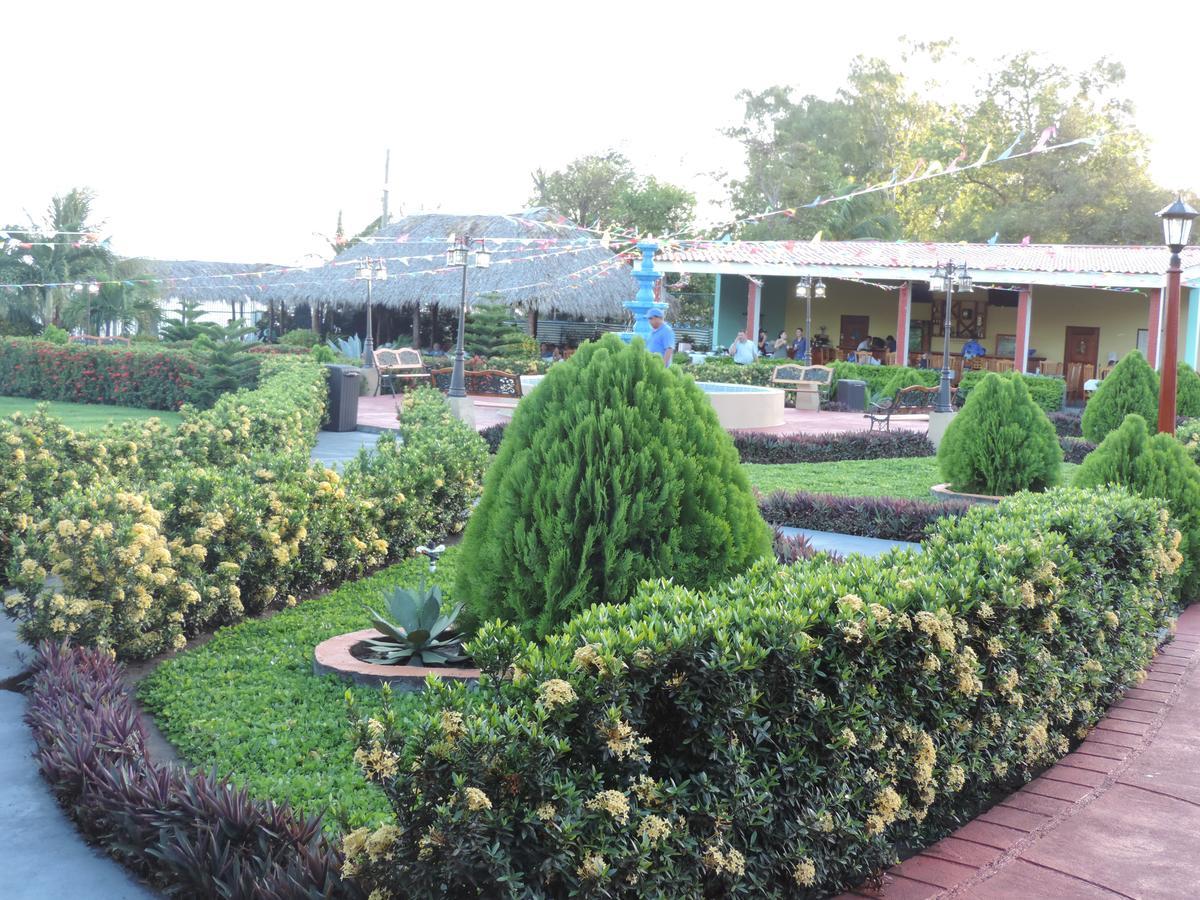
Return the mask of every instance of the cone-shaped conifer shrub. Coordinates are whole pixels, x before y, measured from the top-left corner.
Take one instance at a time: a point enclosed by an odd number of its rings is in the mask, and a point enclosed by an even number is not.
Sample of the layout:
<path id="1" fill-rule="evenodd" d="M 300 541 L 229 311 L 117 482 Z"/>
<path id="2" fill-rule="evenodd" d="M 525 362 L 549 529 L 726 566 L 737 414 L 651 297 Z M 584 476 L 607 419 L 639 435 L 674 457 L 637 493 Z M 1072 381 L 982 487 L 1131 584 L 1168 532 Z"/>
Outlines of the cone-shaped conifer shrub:
<path id="1" fill-rule="evenodd" d="M 1094 443 L 1101 443 L 1109 433 L 1118 428 L 1129 414 L 1140 415 L 1153 431 L 1157 419 L 1159 382 L 1157 374 L 1141 354 L 1135 350 L 1130 352 L 1117 364 L 1088 401 L 1084 411 L 1081 424 L 1084 437 Z"/>
<path id="2" fill-rule="evenodd" d="M 1177 415 L 1191 418 L 1200 417 L 1200 374 L 1185 362 L 1179 362 L 1177 372 Z"/>
<path id="3" fill-rule="evenodd" d="M 947 429 L 938 452 L 939 467 L 953 490 L 992 495 L 1005 495 L 1024 490 L 1040 491 L 1057 482 L 1062 460 L 1062 452 L 1055 429 L 1042 409 L 1034 402 L 1022 378 L 990 373 L 971 393 Z"/>
<path id="4" fill-rule="evenodd" d="M 1152 435 L 1146 421 L 1139 415 L 1131 414 L 1083 461 L 1072 482 L 1076 487 L 1123 486 L 1145 497 L 1156 498 L 1166 502 L 1174 524 L 1183 534 L 1179 549 L 1185 559 L 1180 573 L 1183 596 L 1186 601 L 1195 598 L 1198 592 L 1197 576 L 1200 572 L 1200 470 L 1179 441 L 1169 434 Z"/>
<path id="5" fill-rule="evenodd" d="M 723 430 L 708 399 L 687 376 L 669 370 L 636 339 L 631 346 L 612 335 L 584 345 L 568 360 L 554 365 L 539 386 L 519 403 L 486 479 L 483 497 L 467 527 L 455 596 L 465 601 L 476 622 L 500 617 L 534 638 L 542 636 L 592 603 L 624 603 L 642 579 L 669 578 L 684 586 L 706 587 L 743 570 L 772 551 L 771 531 L 761 517 L 730 436 Z"/>

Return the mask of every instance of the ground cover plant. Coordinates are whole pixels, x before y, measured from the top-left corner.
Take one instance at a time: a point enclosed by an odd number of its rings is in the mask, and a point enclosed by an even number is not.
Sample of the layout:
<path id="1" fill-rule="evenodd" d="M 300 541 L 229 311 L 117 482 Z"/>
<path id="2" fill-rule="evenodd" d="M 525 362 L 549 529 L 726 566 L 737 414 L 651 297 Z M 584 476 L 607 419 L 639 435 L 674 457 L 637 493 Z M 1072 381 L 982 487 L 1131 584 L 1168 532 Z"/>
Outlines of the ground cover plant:
<path id="1" fill-rule="evenodd" d="M 829 462 L 888 458 L 925 457 L 934 455 L 934 447 L 925 434 L 898 428 L 894 431 L 863 431 L 820 434 L 779 435 L 749 432 L 732 432 L 733 441 L 742 463 L 767 464 Z"/>
<path id="2" fill-rule="evenodd" d="M 1099 443 L 1112 431 L 1118 428 L 1129 414 L 1140 415 L 1151 429 L 1156 429 L 1159 385 L 1158 375 L 1141 354 L 1137 350 L 1127 353 L 1103 380 L 1085 407 L 1081 422 L 1082 434 L 1090 442 Z"/>
<path id="3" fill-rule="evenodd" d="M 687 585 L 706 585 L 743 569 L 771 552 L 771 532 L 759 515 L 729 435 L 721 427 L 709 401 L 690 379 L 668 369 L 637 340 L 628 346 L 613 334 L 585 344 L 567 361 L 553 365 L 537 389 L 518 405 L 488 474 L 483 496 L 467 527 L 462 551 L 474 564 L 460 569 L 456 591 L 477 621 L 500 617 L 513 622 L 531 636 L 542 635 L 591 603 L 623 603 L 642 579 L 665 576 Z"/>
<path id="4" fill-rule="evenodd" d="M 1039 491 L 1058 483 L 1063 456 L 1054 427 L 1032 398 L 1022 378 L 989 373 L 972 393 L 946 430 L 937 455 L 940 470 L 953 490 L 975 494 L 1004 495 L 1025 490 Z"/>
<path id="5" fill-rule="evenodd" d="M 962 515 L 968 508 L 965 504 L 941 502 L 928 499 L 899 499 L 888 497 L 854 497 L 831 494 L 779 491 L 760 498 L 760 512 L 769 523 L 779 526 L 787 526 L 899 541 L 919 542 L 923 540 L 929 527 L 942 517 Z"/>
<path id="6" fill-rule="evenodd" d="M 0 397 L 0 418 L 7 418 L 14 413 L 31 414 L 44 402 L 47 412 L 74 430 L 93 431 L 101 429 L 106 425 L 157 418 L 168 426 L 176 425 L 183 420 L 178 412 L 152 410 L 143 408 L 55 401 L 41 401 L 20 397 Z"/>
<path id="7" fill-rule="evenodd" d="M 897 844 L 922 845 L 948 831 L 998 791 L 1021 782 L 1079 740 L 1147 663 L 1175 598 L 1178 536 L 1156 503 L 1122 493 L 1061 490 L 1027 495 L 938 522 L 920 555 L 900 551 L 878 559 L 765 564 L 708 592 L 659 581 L 646 585 L 626 604 L 591 607 L 541 643 L 526 643 L 515 627 L 487 624 L 469 647 L 488 675 L 474 691 L 446 684 L 399 711 L 362 711 L 355 735 L 365 776 L 387 793 L 396 822 L 345 836 L 348 872 L 380 898 L 437 896 L 534 895 L 817 897 L 849 887 L 894 862 Z"/>

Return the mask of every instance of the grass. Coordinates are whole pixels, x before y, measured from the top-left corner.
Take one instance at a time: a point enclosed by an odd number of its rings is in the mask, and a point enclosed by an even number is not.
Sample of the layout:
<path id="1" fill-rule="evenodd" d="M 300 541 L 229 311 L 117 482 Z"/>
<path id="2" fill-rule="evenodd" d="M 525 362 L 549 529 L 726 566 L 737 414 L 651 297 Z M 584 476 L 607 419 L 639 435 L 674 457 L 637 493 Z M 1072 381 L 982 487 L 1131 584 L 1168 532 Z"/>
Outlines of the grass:
<path id="1" fill-rule="evenodd" d="M 40 401 L 27 398 L 0 396 L 0 417 L 7 417 L 16 412 L 33 412 L 40 403 L 48 406 L 50 414 L 60 419 L 71 428 L 83 431 L 97 430 L 112 422 L 159 417 L 166 425 L 175 426 L 181 422 L 179 413 L 129 407 L 49 401 Z"/>
<path id="2" fill-rule="evenodd" d="M 316 676 L 311 666 L 314 646 L 329 637 L 371 626 L 364 607 L 377 601 L 384 588 L 399 583 L 416 585 L 427 566 L 425 559 L 413 559 L 264 619 L 252 620 L 222 629 L 206 644 L 165 661 L 139 685 L 139 698 L 155 716 L 158 726 L 188 763 L 227 775 L 257 798 L 286 801 L 309 815 L 329 811 L 328 826 L 347 828 L 380 824 L 391 816 L 383 792 L 367 782 L 354 762 L 346 703 L 347 684 L 334 676 Z M 380 709 L 378 689 L 356 686 L 351 688 L 363 714 Z M 455 548 L 450 549 L 438 564 L 437 582 L 445 589 L 454 582 Z M 402 707 L 409 695 L 397 692 L 395 702 Z"/>
<path id="3" fill-rule="evenodd" d="M 802 491 L 850 496 L 890 497 L 913 499 L 931 499 L 930 487 L 945 481 L 939 471 L 936 457 L 909 458 L 787 464 L 744 464 L 752 486 L 764 494 L 776 491 Z M 1076 465 L 1063 464 L 1061 483 L 1069 483 Z"/>

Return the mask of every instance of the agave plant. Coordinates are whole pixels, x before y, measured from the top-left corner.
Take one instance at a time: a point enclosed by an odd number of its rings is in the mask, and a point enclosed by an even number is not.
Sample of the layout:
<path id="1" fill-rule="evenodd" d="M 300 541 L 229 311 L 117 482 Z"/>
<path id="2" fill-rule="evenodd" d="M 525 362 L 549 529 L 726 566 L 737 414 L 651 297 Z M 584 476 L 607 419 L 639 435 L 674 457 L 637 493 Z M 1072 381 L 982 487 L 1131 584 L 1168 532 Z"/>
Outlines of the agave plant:
<path id="1" fill-rule="evenodd" d="M 366 643 L 371 652 L 369 662 L 386 665 L 410 664 L 415 655 L 425 665 L 451 664 L 465 661 L 467 657 L 463 650 L 463 636 L 450 631 L 463 606 L 459 603 L 447 615 L 441 612 L 441 589 L 435 585 L 427 590 L 423 579 L 417 590 L 398 587 L 385 596 L 392 622 L 368 607 L 373 625 L 385 636 L 379 639 L 369 639 Z"/>
<path id="2" fill-rule="evenodd" d="M 347 337 L 330 338 L 325 345 L 331 350 L 348 359 L 362 360 L 364 348 L 362 338 L 357 335 L 351 335 Z"/>

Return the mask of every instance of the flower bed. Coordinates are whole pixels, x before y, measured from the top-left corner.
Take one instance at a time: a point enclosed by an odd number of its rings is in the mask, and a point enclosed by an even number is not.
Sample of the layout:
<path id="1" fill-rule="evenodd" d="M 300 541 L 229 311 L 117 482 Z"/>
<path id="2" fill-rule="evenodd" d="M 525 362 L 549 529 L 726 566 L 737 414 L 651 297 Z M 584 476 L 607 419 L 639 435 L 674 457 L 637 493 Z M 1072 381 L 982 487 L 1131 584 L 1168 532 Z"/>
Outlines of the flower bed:
<path id="1" fill-rule="evenodd" d="M 30 687 L 26 719 L 34 735 L 37 762 L 51 789 L 83 833 L 139 875 L 179 896 L 240 898 L 259 897 L 359 897 L 357 890 L 341 879 L 342 856 L 322 830 L 320 817 L 306 818 L 294 814 L 287 805 L 256 801 L 225 780 L 154 763 L 148 750 L 146 732 L 136 705 L 121 679 L 120 667 L 104 652 L 49 644 L 40 646 Z"/>
<path id="2" fill-rule="evenodd" d="M 812 529 L 875 538 L 915 542 L 924 540 L 927 529 L 943 517 L 958 517 L 967 511 L 967 505 L 919 500 L 847 496 L 801 492 L 776 492 L 761 498 L 759 504 L 761 514 L 771 524 Z"/>
<path id="3" fill-rule="evenodd" d="M 743 463 L 766 464 L 808 463 L 914 457 L 929 457 L 935 455 L 933 446 L 926 434 L 898 429 L 897 431 L 870 431 L 818 434 L 776 435 L 751 432 L 732 432 L 734 444 Z"/>
<path id="4" fill-rule="evenodd" d="M 163 410 L 177 410 L 191 398 L 190 388 L 200 375 L 200 367 L 189 354 L 177 351 L 148 351 L 72 345 L 60 345 L 28 339 L 0 339 L 0 395 L 96 404 L 118 405 Z"/>
<path id="5" fill-rule="evenodd" d="M 1011 500 L 937 523 L 923 553 L 759 567 L 711 591 L 690 591 L 666 582 L 647 584 L 627 605 L 591 607 L 541 644 L 527 644 L 513 626 L 487 625 L 468 648 L 486 674 L 475 692 L 447 685 L 423 695 L 423 705 L 361 717 L 356 732 L 363 772 L 389 795 L 396 823 L 346 836 L 347 872 L 380 897 L 484 896 L 491 884 L 508 883 L 531 895 L 716 896 L 816 897 L 853 886 L 895 862 L 897 844 L 927 845 L 981 807 L 994 792 L 1021 783 L 1080 739 L 1149 660 L 1175 597 L 1178 535 L 1155 503 L 1117 492 L 1058 491 Z"/>

